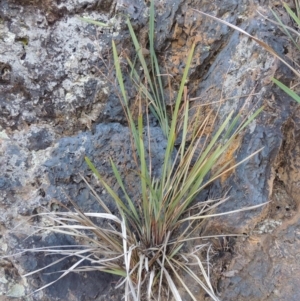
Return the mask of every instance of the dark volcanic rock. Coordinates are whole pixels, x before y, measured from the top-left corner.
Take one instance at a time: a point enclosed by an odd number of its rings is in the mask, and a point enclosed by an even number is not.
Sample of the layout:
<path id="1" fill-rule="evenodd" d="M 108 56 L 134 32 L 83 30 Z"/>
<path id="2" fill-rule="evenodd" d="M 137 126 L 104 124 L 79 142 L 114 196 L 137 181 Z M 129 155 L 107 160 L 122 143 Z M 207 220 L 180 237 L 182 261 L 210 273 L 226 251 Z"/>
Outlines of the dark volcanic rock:
<path id="1" fill-rule="evenodd" d="M 43 300 L 99 300 L 108 294 L 109 291 L 113 289 L 114 285 L 118 280 L 118 278 L 110 274 L 98 272 L 89 272 L 87 273 L 71 273 L 63 278 L 63 286 L 60 281 L 56 282 L 49 287 L 45 289 L 45 296 Z M 26 273 L 48 266 L 50 266 L 42 272 L 29 278 L 30 285 L 34 287 L 41 287 L 55 281 L 63 273 L 60 271 L 65 271 L 77 262 L 78 258 L 69 257 L 61 261 L 60 261 L 63 257 L 59 255 L 46 256 L 42 253 L 36 254 L 29 252 L 19 258 L 19 262 Z M 28 239 L 22 240 L 24 239 L 19 240 L 19 245 L 26 249 L 42 247 L 65 246 L 65 247 L 77 244 L 70 236 L 52 233 L 45 238 L 44 239 L 39 236 L 33 236 Z M 41 300 L 40 296 L 37 292 L 32 298 L 34 300 Z M 89 264 L 83 261 L 81 265 L 89 266 Z M 51 264 L 58 261 L 55 265 L 51 265 Z M 107 301 L 109 298 L 107 295 Z"/>
<path id="2" fill-rule="evenodd" d="M 12 252 L 25 247 L 73 243 L 70 238 L 55 235 L 33 236 L 31 241 L 22 240 L 24 235 L 32 234 L 32 225 L 43 221 L 36 219 L 28 221 L 26 217 L 39 212 L 43 206 L 50 210 L 59 210 L 61 205 L 70 206 L 69 197 L 85 211 L 101 210 L 78 174 L 83 173 L 112 210 L 117 208 L 84 163 L 85 154 L 92 160 L 107 182 L 122 196 L 120 189 L 112 173 L 109 160 L 113 159 L 132 197 L 138 200 L 140 191 L 127 123 L 119 101 L 111 52 L 111 39 L 115 40 L 122 60 L 125 53 L 135 58 L 128 32 L 121 14 L 129 15 L 142 47 L 148 49 L 147 34 L 148 2 L 140 0 L 29 1 L 1 0 L 0 11 L 0 107 L 0 162 L 1 166 L 0 183 L 0 247 L 3 252 Z M 272 200 L 270 204 L 259 209 L 237 213 L 209 220 L 200 234 L 243 233 L 252 234 L 252 239 L 227 243 L 213 242 L 216 253 L 213 259 L 213 283 L 220 291 L 222 300 L 298 300 L 299 290 L 296 281 L 299 268 L 298 258 L 299 190 L 299 106 L 271 83 L 270 78 L 274 75 L 288 85 L 293 78 L 292 73 L 253 41 L 224 25 L 197 13 L 195 9 L 211 14 L 239 26 L 251 34 L 266 42 L 280 54 L 293 56 L 288 40 L 277 27 L 263 19 L 256 10 L 272 18 L 269 6 L 277 10 L 288 23 L 289 19 L 276 1 L 205 0 L 156 0 L 155 46 L 163 73 L 172 75 L 170 83 L 163 77 L 170 105 L 176 96 L 188 53 L 193 42 L 197 43 L 187 86 L 191 104 L 191 117 L 197 112 L 205 117 L 210 110 L 219 124 L 232 111 L 242 110 L 243 116 L 264 104 L 263 112 L 236 141 L 218 164 L 230 161 L 237 163 L 262 147 L 261 152 L 215 182 L 197 200 L 202 201 L 205 196 L 221 196 L 229 190 L 230 199 L 216 211 L 223 212 L 260 204 Z M 83 275 L 71 275 L 26 300 L 105 300 L 121 297 L 110 289 L 111 277 L 100 273 Z M 25 292 L 30 293 L 57 275 L 40 273 L 27 284 L 20 276 L 23 272 L 38 268 L 56 259 L 28 253 L 24 257 L 0 263 L 0 298 L 24 298 Z M 161 131 L 151 117 L 151 161 L 155 176 L 159 175 L 166 143 Z M 78 17 L 87 17 L 107 23 L 109 27 L 101 28 L 81 21 Z M 136 97 L 128 78 L 124 80 L 131 101 Z M 21 223 L 18 234 L 7 233 Z M 66 262 L 57 266 L 57 270 L 65 268 Z M 124 59 L 122 67 L 126 71 L 128 67 Z"/>
<path id="3" fill-rule="evenodd" d="M 118 124 L 100 124 L 95 129 L 95 133 L 82 133 L 75 137 L 67 137 L 60 140 L 52 153 L 50 158 L 40 167 L 47 175 L 50 185 L 47 187 L 46 196 L 49 200 L 56 199 L 66 204 L 68 203 L 68 197 L 78 201 L 78 205 L 85 210 L 99 210 L 98 204 L 95 200 L 91 203 L 87 202 L 87 191 L 86 186 L 79 176 L 78 172 L 91 177 L 92 173 L 88 168 L 84 160 L 85 155 L 89 158 L 107 181 L 110 186 L 116 190 L 119 190 L 119 186 L 113 176 L 110 160 L 111 158 L 120 171 L 120 174 L 129 188 L 129 192 L 132 197 L 138 198 L 139 192 L 139 185 L 138 176 L 135 171 L 137 167 L 133 160 L 132 147 L 130 141 L 131 137 L 128 128 Z M 166 147 L 166 141 L 160 129 L 161 128 L 151 128 L 151 154 L 152 152 L 151 162 L 154 173 L 158 175 L 162 166 L 164 150 Z M 97 180 L 92 177 L 91 182 L 97 191 L 101 194 L 103 189 L 97 184 Z M 111 206 L 116 210 L 112 202 Z"/>
<path id="4" fill-rule="evenodd" d="M 110 48 L 113 31 L 107 30 L 99 32 L 93 25 L 84 22 L 77 18 L 88 15 L 92 18 L 114 23 L 107 11 L 112 1 L 106 1 L 103 12 L 99 1 L 60 1 L 56 2 L 50 1 L 2 1 L 0 10 L 1 14 L 1 30 L 3 38 L 0 44 L 1 62 L 0 61 L 1 73 L 0 84 L 1 94 L 0 101 L 2 112 L 0 119 L 0 125 L 6 129 L 20 129 L 27 125 L 40 122 L 45 122 L 52 125 L 57 132 L 61 131 L 72 133 L 90 126 L 91 121 L 104 118 L 123 120 L 119 108 L 113 117 L 109 111 L 105 113 L 104 108 L 109 95 L 114 88 L 109 82 L 109 76 L 100 78 L 98 74 L 107 74 L 107 66 L 111 68 L 105 54 Z M 96 36 L 101 33 L 101 43 L 96 42 Z M 100 48 L 103 55 L 99 57 Z"/>
<path id="5" fill-rule="evenodd" d="M 73 136 L 57 139 L 56 142 L 46 148 L 42 147 L 46 141 L 51 141 L 55 135 L 48 128 L 44 128 L 37 132 L 35 125 L 25 131 L 2 142 L 3 159 L 11 158 L 6 162 L 1 181 L 1 223 L 7 228 L 12 229 L 15 224 L 23 223 L 16 228 L 16 232 L 24 235 L 8 235 L 5 241 L 5 248 L 9 247 L 11 253 L 15 253 L 19 250 L 36 247 L 57 246 L 75 244 L 71 237 L 58 235 L 34 236 L 29 239 L 23 240 L 31 231 L 29 226 L 44 226 L 45 221 L 41 218 L 33 218 L 30 222 L 22 217 L 39 213 L 45 206 L 49 211 L 60 210 L 61 205 L 70 206 L 70 198 L 85 212 L 102 212 L 103 210 L 79 175 L 79 172 L 88 178 L 92 186 L 105 202 L 112 212 L 118 213 L 116 205 L 99 184 L 85 163 L 84 157 L 88 156 L 95 165 L 108 184 L 122 197 L 122 193 L 111 169 L 110 158 L 114 161 L 127 187 L 127 192 L 134 200 L 138 200 L 140 192 L 139 178 L 136 172 L 137 168 L 133 156 L 130 133 L 128 128 L 116 123 L 100 124 L 95 127 L 94 133 L 86 132 Z M 72 274 L 47 289 L 33 295 L 32 300 L 67 300 L 74 300 L 95 300 L 108 300 L 113 297 L 113 287 L 108 284 L 118 281 L 107 274 L 93 272 L 81 275 Z M 158 176 L 162 165 L 164 151 L 166 147 L 166 140 L 159 127 L 150 127 L 151 161 L 154 176 Z M 22 270 L 22 274 L 38 269 L 59 259 L 59 256 L 45 256 L 41 254 L 29 252 L 13 261 L 13 265 Z M 59 276 L 58 272 L 69 267 L 74 261 L 70 258 L 43 272 L 39 273 L 28 282 L 29 286 L 28 293 L 54 280 Z M 25 294 L 24 284 L 19 281 L 20 286 Z M 148 143 L 147 133 L 144 142 Z M 99 221 L 99 226 L 106 221 Z M 22 170 L 26 167 L 27 173 Z M 6 287 L 4 291 L 10 291 Z M 44 273 L 55 273 L 48 275 Z"/>

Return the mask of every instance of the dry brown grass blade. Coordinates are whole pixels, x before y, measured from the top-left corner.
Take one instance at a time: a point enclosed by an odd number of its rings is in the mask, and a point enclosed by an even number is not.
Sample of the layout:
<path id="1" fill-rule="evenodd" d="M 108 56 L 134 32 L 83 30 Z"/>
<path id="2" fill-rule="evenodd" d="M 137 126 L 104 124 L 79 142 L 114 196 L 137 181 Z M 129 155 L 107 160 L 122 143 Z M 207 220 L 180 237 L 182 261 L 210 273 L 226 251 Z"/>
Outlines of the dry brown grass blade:
<path id="1" fill-rule="evenodd" d="M 29 296 L 48 287 L 55 283 L 67 275 L 71 272 L 73 272 L 77 266 L 81 264 L 84 260 L 85 261 L 90 255 L 87 256 L 81 259 L 71 266 L 68 270 L 64 271 L 62 275 L 57 278 L 56 280 L 51 282 L 36 290 L 29 295 Z"/>
<path id="2" fill-rule="evenodd" d="M 86 184 L 92 192 L 92 193 L 97 200 L 98 202 L 107 213 L 112 214 L 108 207 L 105 204 L 96 192 L 92 187 L 87 181 L 83 175 L 79 173 L 79 174 L 82 179 Z"/>
<path id="3" fill-rule="evenodd" d="M 259 39 L 251 35 L 242 29 L 224 20 L 220 19 L 216 17 L 205 13 L 195 9 L 192 10 L 194 11 L 208 17 L 226 25 L 236 30 L 250 38 L 256 42 L 267 51 L 271 54 L 275 56 L 277 58 L 289 68 L 299 77 L 300 77 L 300 73 L 289 64 L 283 59 L 279 56 L 275 50 L 267 44 Z"/>

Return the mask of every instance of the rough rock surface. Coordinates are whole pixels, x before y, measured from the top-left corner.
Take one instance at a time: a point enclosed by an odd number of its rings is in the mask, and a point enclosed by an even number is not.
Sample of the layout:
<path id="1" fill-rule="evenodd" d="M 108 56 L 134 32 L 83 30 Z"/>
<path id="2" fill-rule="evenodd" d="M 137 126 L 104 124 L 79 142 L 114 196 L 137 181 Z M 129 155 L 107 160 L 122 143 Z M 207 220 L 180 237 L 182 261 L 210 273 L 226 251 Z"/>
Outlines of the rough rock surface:
<path id="1" fill-rule="evenodd" d="M 87 154 L 111 185 L 118 190 L 109 165 L 109 157 L 113 158 L 132 193 L 138 197 L 130 137 L 116 88 L 111 49 L 111 39 L 115 40 L 120 53 L 132 53 L 129 35 L 119 12 L 129 15 L 143 47 L 147 48 L 147 0 L 60 0 L 56 1 L 2 0 L 0 6 L 0 148 L 1 152 L 0 197 L 0 246 L 4 254 L 33 246 L 72 244 L 71 238 L 48 234 L 23 239 L 32 232 L 31 226 L 40 221 L 28 218 L 44 209 L 59 210 L 60 204 L 69 205 L 68 196 L 76 201 L 81 208 L 88 211 L 100 210 L 78 173 L 88 176 L 92 184 L 114 211 L 114 205 L 94 179 L 83 161 Z M 189 96 L 194 110 L 200 105 L 209 104 L 200 112 L 205 116 L 207 109 L 217 112 L 220 121 L 232 111 L 243 107 L 246 113 L 264 104 L 264 111 L 224 157 L 224 163 L 231 159 L 237 162 L 264 146 L 260 153 L 212 185 L 207 194 L 220 197 L 230 188 L 230 200 L 217 209 L 223 212 L 271 201 L 268 205 L 256 210 L 243 212 L 210 220 L 202 232 L 208 234 L 235 233 L 248 233 L 250 238 L 222 239 L 213 242 L 216 254 L 213 258 L 213 282 L 222 300 L 300 300 L 300 292 L 298 283 L 300 267 L 298 257 L 300 217 L 299 208 L 299 110 L 297 104 L 270 83 L 270 77 L 275 76 L 288 84 L 292 78 L 292 73 L 253 41 L 223 25 L 199 14 L 191 9 L 197 9 L 217 16 L 239 26 L 248 32 L 266 42 L 281 55 L 291 52 L 289 42 L 279 29 L 258 15 L 257 10 L 270 17 L 269 5 L 280 12 L 283 19 L 289 20 L 277 1 L 203 0 L 162 0 L 156 2 L 156 48 L 164 74 L 172 74 L 171 94 L 176 95 L 188 52 L 192 43 L 197 42 L 188 85 Z M 91 273 L 84 275 L 71 275 L 45 290 L 29 296 L 25 296 L 53 279 L 53 274 L 40 274 L 26 280 L 21 275 L 50 262 L 51 258 L 29 253 L 21 257 L 1 259 L 0 265 L 0 300 L 121 300 L 114 288 L 115 278 L 102 273 Z M 166 141 L 157 125 L 151 120 L 151 147 L 153 169 L 159 173 Z M 77 17 L 86 17 L 108 23 L 109 27 L 101 28 L 84 22 Z M 61 264 L 56 270 L 65 268 Z M 219 99 L 223 100 L 219 109 Z M 14 228 L 22 222 L 22 227 Z"/>

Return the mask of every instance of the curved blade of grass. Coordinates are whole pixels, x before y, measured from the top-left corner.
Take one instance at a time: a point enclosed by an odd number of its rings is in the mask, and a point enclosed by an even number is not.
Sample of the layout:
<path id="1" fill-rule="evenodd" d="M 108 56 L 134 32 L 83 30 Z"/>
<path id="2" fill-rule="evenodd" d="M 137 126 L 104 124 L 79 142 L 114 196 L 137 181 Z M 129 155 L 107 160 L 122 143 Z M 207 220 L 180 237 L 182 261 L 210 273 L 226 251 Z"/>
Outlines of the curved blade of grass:
<path id="1" fill-rule="evenodd" d="M 135 34 L 129 18 L 128 18 L 126 22 L 129 29 L 130 34 L 137 54 L 144 73 L 146 78 L 147 83 L 149 86 L 152 93 L 155 105 L 158 109 L 156 111 L 157 116 L 165 135 L 167 135 L 167 133 L 165 127 L 165 119 L 166 115 L 164 115 L 164 110 L 159 97 L 157 90 L 154 85 L 155 81 L 151 78 L 149 70 L 140 45 Z M 152 59 L 155 55 L 154 51 L 152 51 L 151 55 Z M 151 38 L 155 39 L 152 33 Z M 149 27 L 152 27 L 151 22 L 150 23 Z M 153 12 L 151 14 L 151 8 L 150 11 L 151 17 Z M 150 39 L 150 43 L 153 43 L 153 39 L 152 42 Z"/>
<path id="2" fill-rule="evenodd" d="M 242 123 L 242 124 L 239 128 L 239 129 L 236 133 L 238 134 L 252 122 L 264 109 L 264 106 L 262 106 L 262 107 L 255 111 L 252 115 L 248 117 L 246 121 Z"/>
<path id="3" fill-rule="evenodd" d="M 211 183 L 220 177 L 224 174 L 229 172 L 230 170 L 234 169 L 238 166 L 242 164 L 261 151 L 264 148 L 262 148 L 252 154 L 246 158 L 242 160 L 233 166 L 227 169 L 221 173 L 217 175 L 216 175 L 211 178 L 201 186 L 193 193 L 195 194 L 190 194 L 187 199 L 186 202 L 188 202 L 194 197 L 202 190 Z"/>
<path id="4" fill-rule="evenodd" d="M 166 110 L 166 105 L 164 99 L 164 94 L 162 82 L 160 75 L 160 70 L 155 51 L 154 46 L 154 18 L 155 20 L 154 13 L 155 9 L 154 8 L 154 1 L 151 1 L 150 4 L 149 30 L 149 37 L 150 55 L 152 71 L 156 74 L 152 75 L 154 76 L 153 80 L 155 85 L 157 105 L 162 124 L 162 129 L 167 138 L 167 136 L 169 132 L 169 123 Z M 158 81 L 158 85 L 157 87 L 157 83 Z"/>
<path id="5" fill-rule="evenodd" d="M 219 213 L 210 214 L 201 216 L 194 216 L 186 218 L 184 218 L 177 222 L 180 224 L 189 221 L 195 220 L 199 220 L 213 217 L 226 215 L 230 214 L 237 213 L 250 210 L 256 209 L 265 205 L 269 203 L 270 202 L 266 202 L 261 204 L 251 206 L 238 209 L 225 212 Z"/>
<path id="6" fill-rule="evenodd" d="M 151 89 L 151 91 L 155 92 L 149 70 L 146 62 L 142 52 L 142 49 L 139 43 L 135 34 L 129 18 L 127 18 L 126 23 L 129 29 L 130 34 L 132 39 L 132 41 L 135 47 L 135 49 L 144 72 L 148 83 Z M 155 96 L 155 93 L 154 94 Z"/>
<path id="7" fill-rule="evenodd" d="M 129 58 L 127 58 L 127 61 L 131 69 L 131 78 L 137 89 L 140 89 L 149 103 L 149 107 L 151 112 L 154 116 L 159 122 L 165 136 L 166 136 L 168 131 L 164 130 L 164 128 L 167 128 L 166 125 L 168 125 L 168 120 L 161 120 L 164 119 L 163 114 L 160 114 L 161 108 L 160 102 L 157 102 L 149 91 L 147 87 L 143 84 L 140 77 L 135 69 L 133 64 Z M 166 124 L 164 127 L 163 124 Z"/>
<path id="8" fill-rule="evenodd" d="M 138 58 L 144 73 L 147 83 L 150 88 L 154 102 L 151 104 L 156 106 L 155 113 L 157 117 L 165 136 L 167 136 L 168 132 L 168 124 L 166 111 L 165 106 L 162 102 L 163 102 L 163 96 L 160 97 L 160 93 L 162 93 L 162 86 L 160 77 L 156 77 L 156 74 L 154 74 L 152 79 L 149 69 L 143 54 L 141 46 L 138 41 L 130 21 L 128 17 L 126 21 Z M 159 75 L 159 68 L 153 45 L 154 41 L 154 8 L 151 3 L 150 14 L 149 30 L 150 36 L 150 56 L 152 64 L 152 70 L 153 72 L 157 72 Z M 156 84 L 156 80 L 159 82 L 160 92 Z M 155 68 L 153 68 L 153 65 L 155 65 Z M 138 82 L 141 82 L 140 78 Z"/>
<path id="9" fill-rule="evenodd" d="M 92 187 L 87 181 L 82 174 L 79 174 L 82 179 L 92 192 L 92 193 L 97 200 L 100 205 L 107 213 L 112 214 L 108 207 L 106 205 L 101 199 L 94 189 Z"/>
<path id="10" fill-rule="evenodd" d="M 233 130 L 240 118 L 240 114 L 236 115 L 234 119 L 230 125 L 228 129 L 223 138 L 223 140 L 224 140 L 228 139 Z"/>
<path id="11" fill-rule="evenodd" d="M 170 275 L 162 263 L 158 260 L 157 261 L 161 268 L 164 275 L 171 290 L 176 301 L 182 301 L 182 299 L 176 286 Z M 168 261 L 167 257 L 166 260 Z"/>
<path id="12" fill-rule="evenodd" d="M 54 261 L 47 265 L 33 271 L 25 274 L 26 275 L 22 275 L 23 277 L 27 277 L 33 275 L 46 269 L 66 259 L 74 255 L 68 255 L 64 257 Z M 40 250 L 36 252 L 41 252 Z"/>
<path id="13" fill-rule="evenodd" d="M 260 12 L 258 10 L 257 13 L 263 17 L 265 19 L 274 24 L 278 26 L 282 26 L 281 23 L 278 22 L 268 18 Z M 284 25 L 285 27 L 288 31 L 293 33 L 297 35 L 298 36 L 300 36 L 300 33 L 298 31 L 291 27 L 286 25 Z"/>
<path id="14" fill-rule="evenodd" d="M 176 247 L 168 257 L 169 258 L 171 259 L 172 258 L 177 254 L 184 245 L 185 244 L 181 244 L 177 247 Z M 177 245 L 177 242 L 176 243 Z"/>
<path id="15" fill-rule="evenodd" d="M 177 261 L 177 265 L 183 270 L 187 272 L 187 274 L 191 276 L 206 292 L 214 301 L 219 301 L 219 299 L 215 296 L 214 291 L 209 288 L 192 270 L 185 265 L 178 262 Z M 183 284 L 185 288 L 192 298 L 193 295 L 192 294 L 184 283 L 182 279 L 174 269 L 172 266 L 174 273 L 179 281 Z M 209 282 L 207 283 L 210 283 L 210 281 L 208 280 Z M 205 270 L 204 273 L 206 274 Z"/>
<path id="16" fill-rule="evenodd" d="M 288 3 L 283 2 L 283 5 L 286 10 L 288 13 L 294 20 L 297 24 L 299 27 L 300 25 L 300 20 L 297 15 L 293 12 L 287 4 Z M 296 0 L 295 2 L 297 2 Z"/>
<path id="17" fill-rule="evenodd" d="M 161 188 L 163 189 L 165 186 L 166 181 L 169 175 L 170 167 L 171 169 L 170 162 L 171 158 L 173 150 L 174 150 L 174 146 L 176 139 L 176 127 L 178 120 L 178 115 L 179 109 L 181 102 L 184 89 L 188 76 L 188 74 L 192 60 L 193 55 L 195 47 L 195 44 L 193 43 L 192 47 L 189 53 L 184 71 L 179 90 L 177 96 L 175 104 L 175 107 L 172 116 L 172 120 L 170 130 L 168 136 L 168 141 L 167 148 L 166 148 L 164 161 L 162 173 L 162 183 Z M 162 189 L 161 192 L 162 194 Z"/>
<path id="18" fill-rule="evenodd" d="M 180 147 L 181 151 L 181 161 L 184 157 L 185 153 L 185 147 L 187 139 L 188 124 L 189 112 L 189 102 L 187 98 L 187 87 L 184 87 L 184 114 L 183 112 L 184 118 L 182 130 L 182 138 Z"/>
<path id="19" fill-rule="evenodd" d="M 199 159 L 193 168 L 196 171 L 198 171 L 200 166 L 201 166 L 208 154 L 216 144 L 220 136 L 225 129 L 233 115 L 233 111 L 232 111 L 221 125 L 211 140 L 211 141 L 204 151 Z"/>
<path id="20" fill-rule="evenodd" d="M 297 43 L 294 39 L 290 33 L 289 28 L 289 27 L 284 24 L 283 23 L 280 18 L 276 13 L 276 12 L 271 9 L 272 12 L 277 21 L 278 25 L 282 27 L 282 28 L 285 33 L 290 39 L 299 51 L 300 51 L 300 48 Z M 299 36 L 299 33 L 298 34 Z"/>
<path id="21" fill-rule="evenodd" d="M 295 1 L 296 7 L 297 16 L 299 17 L 300 15 L 300 5 L 299 0 L 297 1 Z"/>
<path id="22" fill-rule="evenodd" d="M 263 106 L 253 114 L 240 126 L 239 130 L 232 136 L 228 140 L 224 145 L 219 145 L 215 151 L 208 157 L 208 149 L 211 150 L 218 140 L 218 138 L 228 123 L 231 115 L 228 116 L 215 135 L 210 144 L 206 149 L 199 160 L 195 164 L 189 173 L 189 175 L 185 182 L 184 188 L 180 190 L 177 199 L 173 201 L 168 212 L 168 216 L 172 217 L 172 222 L 176 221 L 192 201 L 195 196 L 206 186 L 210 183 L 229 171 L 246 161 L 259 152 L 261 149 L 249 156 L 248 157 L 232 167 L 228 168 L 225 170 L 221 169 L 218 173 L 212 176 L 205 184 L 201 186 L 204 178 L 222 155 L 231 144 L 236 135 L 246 127 L 263 109 Z M 173 212 L 178 204 L 185 194 L 187 194 L 187 197 L 185 197 L 185 201 L 180 205 L 175 215 Z M 235 125 L 237 121 L 235 118 L 233 122 Z M 232 126 L 229 126 L 229 130 L 233 128 Z"/>
<path id="23" fill-rule="evenodd" d="M 122 94 L 122 98 L 124 102 L 125 106 L 128 106 L 128 102 L 126 90 L 125 89 L 123 77 L 119 61 L 119 59 L 114 41 L 112 41 L 113 53 L 114 61 L 116 72 L 116 76 L 118 80 L 119 86 Z"/>
<path id="24" fill-rule="evenodd" d="M 286 93 L 290 96 L 296 101 L 299 103 L 300 103 L 300 96 L 295 93 L 295 92 L 285 85 L 276 79 L 275 78 L 271 78 L 272 81 Z"/>
<path id="25" fill-rule="evenodd" d="M 109 27 L 112 25 L 107 24 L 102 22 L 96 21 L 92 19 L 80 17 L 77 17 L 81 20 L 88 23 L 103 27 Z"/>
<path id="26" fill-rule="evenodd" d="M 74 264 L 59 277 L 54 281 L 51 282 L 36 290 L 32 293 L 31 294 L 35 293 L 44 289 L 50 286 L 58 281 L 67 275 L 71 272 L 81 263 L 89 257 L 90 255 L 87 256 L 78 261 Z"/>
<path id="27" fill-rule="evenodd" d="M 125 195 L 125 197 L 129 205 L 130 209 L 133 214 L 134 219 L 139 227 L 140 229 L 140 220 L 139 215 L 135 208 L 135 206 L 130 198 L 127 193 L 120 175 L 117 168 L 112 159 L 110 159 L 112 168 L 116 179 L 122 190 Z"/>
<path id="28" fill-rule="evenodd" d="M 180 216 L 188 204 L 185 202 L 184 209 L 177 213 L 175 218 L 173 215 L 174 211 L 177 206 L 187 193 L 190 194 L 194 194 L 194 191 L 199 187 L 207 173 L 214 164 L 220 155 L 216 150 L 215 154 L 208 157 L 208 154 L 215 145 L 221 134 L 224 130 L 230 120 L 232 116 L 233 112 L 232 111 L 219 128 L 218 130 L 205 150 L 190 171 L 188 176 L 185 182 L 185 185 L 181 188 L 177 197 L 172 202 L 168 208 L 168 215 L 169 217 L 173 216 L 173 220 L 172 224 L 177 221 L 175 220 Z"/>
<path id="29" fill-rule="evenodd" d="M 251 35 L 242 29 L 228 22 L 213 16 L 200 11 L 195 9 L 192 9 L 196 12 L 206 16 L 217 21 L 226 25 L 242 33 L 250 38 L 256 42 L 267 51 L 273 55 L 277 58 L 283 63 L 299 77 L 300 77 L 300 73 L 283 59 L 276 53 L 276 51 L 267 44 L 266 43 Z"/>
<path id="30" fill-rule="evenodd" d="M 150 300 L 152 290 L 153 282 L 155 275 L 155 273 L 153 269 L 150 274 L 149 279 L 147 293 L 148 300 Z"/>
<path id="31" fill-rule="evenodd" d="M 121 92 L 124 103 L 124 106 L 127 112 L 127 116 L 131 130 L 137 149 L 138 153 L 140 152 L 139 147 L 139 140 L 137 131 L 129 107 L 129 105 L 126 91 L 125 89 L 123 77 L 120 65 L 119 59 L 114 41 L 112 41 L 113 54 L 116 73 L 117 78 Z"/>
<path id="32" fill-rule="evenodd" d="M 107 273 L 123 277 L 126 277 L 126 273 L 125 271 L 120 269 L 121 270 L 115 269 L 103 269 L 102 271 Z"/>
<path id="33" fill-rule="evenodd" d="M 129 216 L 134 219 L 134 215 L 133 214 L 127 207 L 123 202 L 118 196 L 103 179 L 93 164 L 89 159 L 88 157 L 85 157 L 85 160 L 87 164 L 100 181 L 101 183 L 107 191 L 113 198 L 115 201 L 120 213 L 123 217 L 125 217 L 124 213 L 125 213 Z"/>
<path id="34" fill-rule="evenodd" d="M 186 291 L 192 299 L 194 301 L 198 301 L 197 299 L 190 290 L 183 279 L 180 276 L 177 271 L 178 269 L 178 268 L 182 271 L 187 270 L 187 267 L 183 268 L 186 265 L 184 265 L 173 259 L 172 261 L 176 263 L 177 267 L 177 269 L 175 269 L 174 265 L 167 257 L 167 260 L 174 274 L 179 281 L 185 289 Z M 204 283 L 201 282 L 200 284 L 203 289 L 208 292 L 208 288 L 206 287 Z M 213 293 L 209 292 L 210 295 Z M 217 299 L 212 299 L 215 300 Z"/>
<path id="35" fill-rule="evenodd" d="M 147 180 L 150 180 L 148 170 L 147 171 L 146 158 L 145 151 L 143 137 L 143 120 L 141 110 L 138 117 L 138 132 L 139 136 L 140 154 L 139 152 L 140 160 L 141 176 L 140 176 L 142 192 L 142 203 L 144 218 L 144 223 L 146 230 L 147 240 L 150 241 L 151 235 L 151 234 L 150 227 L 151 229 L 150 220 L 150 210 L 152 204 L 149 204 L 149 201 L 147 192 Z"/>
<path id="36" fill-rule="evenodd" d="M 112 220 L 120 224 L 120 220 L 115 216 L 111 214 L 103 213 L 83 213 L 78 207 L 75 203 L 70 200 L 76 211 L 76 214 L 72 212 L 67 212 L 67 217 L 68 215 L 75 218 L 78 223 L 85 226 L 89 226 L 94 228 L 92 232 L 97 236 L 95 237 L 101 238 L 106 244 L 112 248 L 117 251 L 120 251 L 120 241 L 113 236 L 104 229 L 100 228 L 93 223 L 91 219 L 87 218 L 90 217 L 98 217 L 107 219 Z M 73 235 L 77 234 L 78 236 L 82 236 L 88 238 L 89 240 L 93 240 L 87 236 L 82 232 L 76 231 L 78 230 L 74 227 L 72 231 L 74 231 Z M 56 231 L 60 231 L 54 226 L 51 228 Z M 58 220 L 61 224 L 65 225 L 65 223 L 62 223 L 61 220 Z"/>

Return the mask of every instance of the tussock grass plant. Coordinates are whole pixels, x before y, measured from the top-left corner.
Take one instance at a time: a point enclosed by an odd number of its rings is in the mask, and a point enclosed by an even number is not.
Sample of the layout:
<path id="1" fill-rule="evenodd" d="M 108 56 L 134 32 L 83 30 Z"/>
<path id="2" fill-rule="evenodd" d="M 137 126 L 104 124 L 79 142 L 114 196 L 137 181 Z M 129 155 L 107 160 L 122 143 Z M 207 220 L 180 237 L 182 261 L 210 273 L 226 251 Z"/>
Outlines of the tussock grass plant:
<path id="1" fill-rule="evenodd" d="M 83 241 L 82 245 L 40 248 L 30 251 L 64 255 L 62 259 L 76 256 L 79 260 L 60 275 L 56 281 L 71 272 L 76 272 L 96 270 L 122 276 L 118 286 L 125 286 L 124 300 L 164 300 L 172 297 L 176 300 L 182 300 L 182 289 L 193 300 L 198 300 L 188 284 L 187 277 L 202 288 L 214 300 L 218 300 L 210 281 L 209 244 L 204 240 L 202 244 L 197 243 L 205 238 L 198 237 L 199 229 L 205 219 L 220 215 L 251 209 L 259 206 L 243 208 L 230 212 L 214 213 L 213 210 L 228 199 L 208 200 L 193 204 L 195 197 L 212 182 L 256 154 L 259 150 L 234 166 L 227 162 L 217 168 L 213 168 L 235 139 L 253 120 L 261 112 L 262 108 L 253 113 L 245 116 L 245 112 L 241 112 L 236 115 L 232 111 L 227 117 L 209 137 L 204 134 L 208 123 L 209 115 L 199 122 L 189 123 L 190 107 L 186 84 L 195 46 L 191 47 L 175 102 L 170 114 L 167 114 L 158 60 L 154 50 L 154 3 L 151 1 L 149 28 L 150 57 L 147 62 L 128 18 L 126 20 L 138 58 L 134 64 L 129 58 L 128 63 L 131 68 L 131 78 L 137 92 L 138 110 L 137 120 L 133 118 L 125 86 L 116 45 L 112 45 L 116 76 L 120 91 L 122 104 L 127 117 L 137 162 L 140 184 L 139 201 L 135 202 L 131 199 L 115 163 L 111 159 L 111 165 L 114 176 L 123 193 L 123 198 L 108 185 L 89 158 L 85 158 L 88 165 L 101 184 L 113 199 L 118 207 L 118 214 L 113 214 L 83 176 L 82 178 L 95 196 L 103 209 L 103 213 L 85 213 L 71 200 L 74 210 L 65 212 L 50 212 L 39 214 L 50 219 L 52 225 L 47 230 L 69 235 Z M 147 114 L 143 114 L 142 103 L 146 103 L 151 111 L 157 118 L 167 140 L 167 144 L 160 176 L 152 177 L 151 156 L 146 156 L 151 147 L 144 137 L 145 124 L 149 128 Z M 94 218 L 109 221 L 109 226 L 101 228 Z M 200 253 L 208 247 L 207 259 L 203 261 Z M 191 248 L 187 244 L 193 240 L 197 245 Z M 180 145 L 174 145 L 180 133 Z M 28 276 L 41 271 L 42 269 L 26 274 Z M 41 288 L 49 287 L 53 282 Z M 141 65 L 143 72 L 139 72 Z"/>

